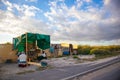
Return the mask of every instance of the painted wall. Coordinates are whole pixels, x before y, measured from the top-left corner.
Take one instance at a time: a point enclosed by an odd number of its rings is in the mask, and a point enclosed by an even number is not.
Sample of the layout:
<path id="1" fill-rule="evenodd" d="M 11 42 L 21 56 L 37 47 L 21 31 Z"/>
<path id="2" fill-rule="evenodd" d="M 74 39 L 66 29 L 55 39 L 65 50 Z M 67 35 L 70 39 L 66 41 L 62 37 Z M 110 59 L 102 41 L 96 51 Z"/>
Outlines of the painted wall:
<path id="1" fill-rule="evenodd" d="M 13 51 L 12 48 L 12 44 L 0 44 L 0 63 L 2 63 L 6 62 L 7 59 L 10 59 L 14 62 L 16 62 L 17 58 L 16 51 Z"/>

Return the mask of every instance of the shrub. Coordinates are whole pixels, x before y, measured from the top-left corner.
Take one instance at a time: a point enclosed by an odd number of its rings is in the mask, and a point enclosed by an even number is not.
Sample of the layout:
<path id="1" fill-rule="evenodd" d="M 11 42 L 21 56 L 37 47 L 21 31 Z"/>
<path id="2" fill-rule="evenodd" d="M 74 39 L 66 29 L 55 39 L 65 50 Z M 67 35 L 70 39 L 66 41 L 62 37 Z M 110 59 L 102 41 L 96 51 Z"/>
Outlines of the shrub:
<path id="1" fill-rule="evenodd" d="M 79 57 L 76 55 L 73 56 L 74 59 L 78 59 Z"/>
<path id="2" fill-rule="evenodd" d="M 79 46 L 78 49 L 78 53 L 80 54 L 84 54 L 85 55 L 90 53 L 91 47 L 87 45 L 83 46 Z"/>
<path id="3" fill-rule="evenodd" d="M 90 52 L 90 54 L 101 55 L 109 55 L 111 52 L 109 50 L 101 49 L 92 49 Z"/>
<path id="4" fill-rule="evenodd" d="M 83 48 L 81 53 L 86 55 L 90 53 L 90 49 L 88 48 Z"/>

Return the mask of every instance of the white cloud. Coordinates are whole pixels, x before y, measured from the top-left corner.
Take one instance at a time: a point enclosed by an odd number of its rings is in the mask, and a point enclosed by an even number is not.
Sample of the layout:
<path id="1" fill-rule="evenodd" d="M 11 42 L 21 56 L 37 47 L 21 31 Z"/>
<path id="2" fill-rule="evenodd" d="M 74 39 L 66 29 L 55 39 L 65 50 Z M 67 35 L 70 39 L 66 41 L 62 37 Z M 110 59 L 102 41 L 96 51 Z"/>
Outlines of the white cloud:
<path id="1" fill-rule="evenodd" d="M 83 1 L 79 0 L 76 0 L 77 9 L 78 8 L 79 8 L 83 5 Z"/>
<path id="2" fill-rule="evenodd" d="M 62 5 L 57 5 L 56 6 L 57 2 L 51 2 L 50 4 L 52 4 L 54 3 L 54 5 L 50 5 L 50 11 L 45 13 L 46 17 L 48 18 L 51 23 L 50 24 L 55 26 L 57 30 L 53 33 L 54 40 L 67 40 L 84 41 L 99 41 L 104 40 L 102 41 L 111 40 L 119 39 L 120 38 L 119 33 L 120 35 L 120 23 L 117 16 L 113 13 L 108 13 L 110 12 L 108 8 L 106 8 L 106 5 L 102 5 L 104 6 L 100 8 L 96 7 L 88 6 L 87 10 L 83 10 L 79 9 L 83 3 L 82 2 L 81 0 L 77 0 L 77 1 L 76 5 L 71 6 L 73 7 L 68 8 L 66 4 L 65 6 L 65 3 L 60 4 Z M 90 2 L 92 0 L 85 0 L 86 2 Z M 104 3 L 107 4 L 109 4 L 108 1 Z M 115 16 L 112 16 L 113 15 Z"/>
<path id="3" fill-rule="evenodd" d="M 13 5 L 8 1 L 2 0 L 3 3 L 7 6 L 8 6 L 7 9 L 8 11 L 12 11 Z"/>
<path id="4" fill-rule="evenodd" d="M 8 2 L 10 1 L 3 1 L 3 2 L 6 6 L 7 8 L 11 7 L 11 11 L 12 10 L 11 12 L 8 8 L 6 11 L 0 10 L 0 33 L 6 33 L 13 34 L 17 35 L 17 36 L 26 32 L 32 32 L 37 33 L 37 32 L 39 33 L 48 34 L 51 32 L 47 32 L 46 29 L 48 26 L 46 23 L 42 22 L 42 20 L 37 20 L 32 17 L 35 17 L 37 12 L 38 14 L 41 10 L 38 8 L 34 6 L 22 5 L 18 5 L 14 3 L 15 4 Z M 19 14 L 15 15 L 16 12 L 13 10 L 17 10 L 17 12 Z"/>
<path id="5" fill-rule="evenodd" d="M 104 4 L 107 5 L 110 3 L 110 0 L 104 0 Z"/>
<path id="6" fill-rule="evenodd" d="M 39 0 L 24 0 L 26 1 L 33 2 L 37 2 Z"/>
<path id="7" fill-rule="evenodd" d="M 6 33 L 19 35 L 24 33 L 27 32 L 31 32 L 38 33 L 47 34 L 51 35 L 51 40 L 54 41 L 58 41 L 75 42 L 73 43 L 77 42 L 79 43 L 88 41 L 88 43 L 99 42 L 100 44 L 104 43 L 106 44 L 111 43 L 111 44 L 115 43 L 116 45 L 119 41 L 120 37 L 120 24 L 119 17 L 120 17 L 119 5 L 115 5 L 115 4 L 120 1 L 116 0 L 112 1 L 113 0 L 104 0 L 104 2 L 103 6 L 99 8 L 97 7 L 92 6 L 89 4 L 85 10 L 81 9 L 81 8 L 84 3 L 82 2 L 92 3 L 91 0 L 77 0 L 75 3 L 75 5 L 71 5 L 71 7 L 68 7 L 64 2 L 64 0 L 55 0 L 53 1 L 48 4 L 50 10 L 44 13 L 44 16 L 49 20 L 46 22 L 41 21 L 43 20 L 39 20 L 35 19 L 37 13 L 38 15 L 41 11 L 42 10 L 34 6 L 30 6 L 25 4 L 23 5 L 19 5 L 8 1 L 4 1 L 2 2 L 6 5 L 7 9 L 6 11 L 0 10 L 0 33 Z M 28 1 L 38 1 L 36 0 L 25 0 Z M 58 5 L 58 2 L 62 2 L 60 3 Z M 17 10 L 17 14 L 16 12 Z"/>
<path id="8" fill-rule="evenodd" d="M 87 2 L 91 2 L 91 0 L 84 0 Z"/>
<path id="9" fill-rule="evenodd" d="M 36 12 L 40 10 L 40 9 L 33 6 L 23 5 L 22 9 L 23 7 L 23 11 L 22 11 L 25 16 L 29 16 L 32 17 L 30 16 L 35 16 Z"/>

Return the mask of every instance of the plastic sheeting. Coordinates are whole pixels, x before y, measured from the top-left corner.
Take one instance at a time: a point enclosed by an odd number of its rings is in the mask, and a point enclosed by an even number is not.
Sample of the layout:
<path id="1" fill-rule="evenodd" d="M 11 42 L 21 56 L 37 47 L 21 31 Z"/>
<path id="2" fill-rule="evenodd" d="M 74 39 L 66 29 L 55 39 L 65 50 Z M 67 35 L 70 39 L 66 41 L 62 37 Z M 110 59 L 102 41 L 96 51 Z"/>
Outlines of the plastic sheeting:
<path id="1" fill-rule="evenodd" d="M 13 38 L 13 49 L 18 49 L 18 51 L 21 51 L 19 52 L 24 51 L 26 50 L 24 50 L 26 45 L 26 40 L 28 44 L 30 43 L 34 43 L 37 42 L 37 45 L 39 48 L 44 50 L 50 48 L 50 35 L 39 34 L 31 33 L 27 33 L 25 34 L 24 34 L 16 38 Z M 28 39 L 26 39 L 26 38 L 27 38 Z"/>

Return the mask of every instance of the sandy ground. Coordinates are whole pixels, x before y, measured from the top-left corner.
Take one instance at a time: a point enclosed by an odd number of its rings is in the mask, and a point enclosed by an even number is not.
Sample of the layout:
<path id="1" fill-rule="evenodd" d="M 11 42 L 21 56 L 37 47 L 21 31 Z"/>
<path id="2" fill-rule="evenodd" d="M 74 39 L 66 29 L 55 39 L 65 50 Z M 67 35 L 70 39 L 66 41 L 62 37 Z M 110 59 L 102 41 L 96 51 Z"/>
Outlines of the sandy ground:
<path id="1" fill-rule="evenodd" d="M 85 61 L 78 59 L 74 59 L 74 58 L 70 56 L 68 57 L 54 58 L 53 58 L 46 60 L 45 60 L 48 64 L 50 66 L 54 68 L 57 67 L 55 68 L 60 67 L 69 66 L 78 65 L 89 64 L 94 65 L 92 64 L 97 64 L 113 59 L 117 57 L 105 58 L 107 59 L 102 59 L 95 61 Z M 7 64 L 3 63 L 5 64 L 0 64 L 0 76 L 0 80 L 3 80 L 1 79 L 2 77 L 6 77 L 6 78 L 10 76 L 18 74 L 22 74 L 31 72 L 38 71 L 36 70 L 40 67 L 39 66 L 31 65 L 24 68 L 22 68 L 18 67 L 18 64 L 16 63 L 5 63 Z"/>

